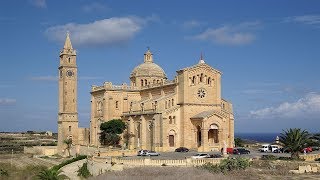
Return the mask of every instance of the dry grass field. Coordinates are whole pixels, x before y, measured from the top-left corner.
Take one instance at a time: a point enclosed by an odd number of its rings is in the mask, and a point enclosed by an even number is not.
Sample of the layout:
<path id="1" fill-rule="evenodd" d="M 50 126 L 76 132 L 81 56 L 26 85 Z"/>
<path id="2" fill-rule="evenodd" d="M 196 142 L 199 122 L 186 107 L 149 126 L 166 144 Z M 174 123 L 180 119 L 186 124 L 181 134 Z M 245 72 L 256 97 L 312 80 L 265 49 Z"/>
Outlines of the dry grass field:
<path id="1" fill-rule="evenodd" d="M 95 177 L 90 178 L 93 180 L 102 180 L 106 179 L 111 180 L 201 180 L 228 180 L 241 179 L 245 180 L 268 179 L 272 180 L 274 179 L 285 180 L 289 179 L 296 180 L 316 179 L 320 179 L 320 174 L 305 174 L 301 175 L 293 174 L 289 173 L 289 170 L 296 169 L 298 166 L 298 164 L 293 162 L 283 163 L 278 164 L 271 161 L 261 161 L 253 162 L 252 166 L 245 170 L 238 170 L 225 173 L 211 173 L 207 170 L 191 167 L 187 168 L 181 167 L 144 167 L 128 168 L 121 172 L 106 172 L 105 174 Z"/>
<path id="2" fill-rule="evenodd" d="M 35 179 L 37 174 L 42 170 L 44 169 L 60 163 L 64 159 L 34 158 L 33 159 L 32 155 L 20 154 L 0 154 L 0 170 L 5 170 L 8 174 L 8 176 L 3 176 L 5 175 L 0 176 L 0 180 L 8 180 L 6 179 L 15 180 L 22 180 Z"/>

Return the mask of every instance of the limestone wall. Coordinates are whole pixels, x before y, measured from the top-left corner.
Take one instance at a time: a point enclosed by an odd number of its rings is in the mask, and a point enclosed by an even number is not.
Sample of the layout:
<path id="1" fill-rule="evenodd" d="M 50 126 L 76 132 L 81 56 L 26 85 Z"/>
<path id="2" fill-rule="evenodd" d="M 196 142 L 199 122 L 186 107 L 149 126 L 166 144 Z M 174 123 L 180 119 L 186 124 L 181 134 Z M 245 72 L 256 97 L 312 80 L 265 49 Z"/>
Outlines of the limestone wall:
<path id="1" fill-rule="evenodd" d="M 31 147 L 24 147 L 24 153 L 27 154 L 42 155 L 47 156 L 51 156 L 55 154 L 57 154 L 57 146 L 35 146 Z"/>

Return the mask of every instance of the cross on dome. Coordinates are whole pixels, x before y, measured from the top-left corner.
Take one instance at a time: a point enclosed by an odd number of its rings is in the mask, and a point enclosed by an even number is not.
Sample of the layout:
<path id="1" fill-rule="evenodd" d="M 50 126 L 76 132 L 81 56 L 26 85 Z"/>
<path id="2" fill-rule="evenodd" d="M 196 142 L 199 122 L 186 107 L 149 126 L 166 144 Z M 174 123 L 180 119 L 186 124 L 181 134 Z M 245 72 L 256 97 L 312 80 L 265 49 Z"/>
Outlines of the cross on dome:
<path id="1" fill-rule="evenodd" d="M 153 63 L 153 54 L 151 52 L 149 46 L 148 49 L 146 53 L 144 55 L 144 63 Z"/>

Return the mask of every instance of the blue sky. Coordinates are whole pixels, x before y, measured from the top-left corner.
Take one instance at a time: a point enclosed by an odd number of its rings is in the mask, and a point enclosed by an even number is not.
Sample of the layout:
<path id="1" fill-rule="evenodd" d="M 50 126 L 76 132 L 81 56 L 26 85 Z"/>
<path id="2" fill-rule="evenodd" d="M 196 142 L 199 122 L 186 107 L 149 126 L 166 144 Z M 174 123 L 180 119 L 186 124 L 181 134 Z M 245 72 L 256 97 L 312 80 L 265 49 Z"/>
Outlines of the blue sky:
<path id="1" fill-rule="evenodd" d="M 78 108 L 81 126 L 88 127 L 90 111 L 90 85 L 102 85 L 104 81 L 110 81 L 115 84 L 128 83 L 130 73 L 134 67 L 143 62 L 143 54 L 149 46 L 154 55 L 155 62 L 165 70 L 169 79 L 173 79 L 177 70 L 197 63 L 202 51 L 206 63 L 223 72 L 222 81 L 222 92 L 225 99 L 232 101 L 235 114 L 235 132 L 278 132 L 289 127 L 299 127 L 314 132 L 319 132 L 320 100 L 320 1 L 314 0 L 302 1 L 286 0 L 245 0 L 241 1 L 235 0 L 215 1 L 211 0 L 195 1 L 150 1 L 142 0 L 138 1 L 68 0 L 63 1 L 53 0 L 1 0 L 0 5 L 0 60 L 1 64 L 0 79 L 0 131 L 57 130 L 58 85 L 57 81 L 59 52 L 63 46 L 66 31 L 70 30 L 73 47 L 77 49 L 77 60 L 79 76 L 78 89 Z"/>

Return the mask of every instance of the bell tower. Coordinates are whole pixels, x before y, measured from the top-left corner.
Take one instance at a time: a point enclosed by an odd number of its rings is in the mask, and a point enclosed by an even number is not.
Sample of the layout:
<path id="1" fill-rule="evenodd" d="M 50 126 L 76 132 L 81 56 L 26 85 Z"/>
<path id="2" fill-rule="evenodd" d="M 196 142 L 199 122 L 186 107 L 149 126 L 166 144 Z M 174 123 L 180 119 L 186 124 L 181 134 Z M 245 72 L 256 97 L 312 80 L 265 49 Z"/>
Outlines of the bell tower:
<path id="1" fill-rule="evenodd" d="M 72 144 L 78 144 L 78 123 L 77 100 L 77 73 L 76 56 L 76 52 L 73 48 L 71 42 L 69 33 L 67 33 L 65 43 L 63 48 L 60 53 L 60 64 L 58 69 L 59 71 L 59 93 L 58 128 L 58 153 L 60 153 L 65 149 L 66 145 L 64 144 L 64 140 L 71 138 L 72 140 Z"/>

